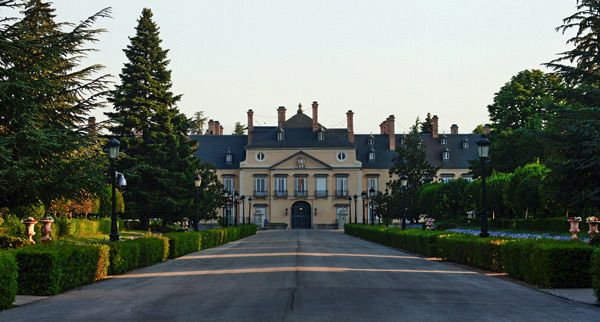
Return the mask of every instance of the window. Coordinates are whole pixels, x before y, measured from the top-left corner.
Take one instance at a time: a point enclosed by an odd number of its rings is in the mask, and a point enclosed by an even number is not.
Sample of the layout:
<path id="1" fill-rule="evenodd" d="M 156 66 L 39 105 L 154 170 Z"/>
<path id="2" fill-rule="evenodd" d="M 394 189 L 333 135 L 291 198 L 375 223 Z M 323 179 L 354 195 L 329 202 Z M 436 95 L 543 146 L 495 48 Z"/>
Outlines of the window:
<path id="1" fill-rule="evenodd" d="M 441 180 L 444 183 L 448 183 L 454 180 L 453 179 L 452 177 L 442 177 Z"/>
<path id="2" fill-rule="evenodd" d="M 372 195 L 372 194 L 370 191 L 372 187 L 374 189 L 374 193 L 377 193 L 378 189 L 378 178 L 376 177 L 367 177 L 367 187 L 369 195 L 370 198 Z"/>
<path id="3" fill-rule="evenodd" d="M 444 151 L 442 154 L 443 160 L 449 160 L 450 158 L 450 152 L 448 151 Z"/>
<path id="4" fill-rule="evenodd" d="M 469 141 L 465 139 L 466 140 L 462 141 L 462 148 L 464 149 L 468 149 L 469 147 Z"/>
<path id="5" fill-rule="evenodd" d="M 371 135 L 368 140 L 368 144 L 372 146 L 373 144 L 374 146 L 374 137 Z"/>
<path id="6" fill-rule="evenodd" d="M 298 197 L 306 197 L 307 195 L 307 178 L 303 176 L 301 177 L 296 177 L 295 180 L 295 195 Z"/>
<path id="7" fill-rule="evenodd" d="M 473 177 L 470 175 L 463 175 L 460 177 L 464 180 L 469 181 L 467 182 L 471 182 L 473 181 Z"/>
<path id="8" fill-rule="evenodd" d="M 338 152 L 336 155 L 337 160 L 340 161 L 344 161 L 346 159 L 346 155 L 345 152 Z"/>
<path id="9" fill-rule="evenodd" d="M 324 133 L 323 131 L 319 131 L 317 135 L 318 136 L 318 140 L 320 141 L 324 141 Z"/>
<path id="10" fill-rule="evenodd" d="M 257 226 L 263 227 L 265 223 L 266 218 L 266 207 L 261 205 L 255 207 L 253 216 L 254 222 Z"/>
<path id="11" fill-rule="evenodd" d="M 266 176 L 258 176 L 254 178 L 255 182 L 255 196 L 258 197 L 266 197 L 267 195 L 267 191 L 266 184 L 267 180 Z"/>
<path id="12" fill-rule="evenodd" d="M 286 177 L 276 177 L 275 180 L 275 196 L 278 197 L 287 197 L 287 192 Z"/>
<path id="13" fill-rule="evenodd" d="M 260 152 L 256 154 L 256 160 L 259 161 L 264 161 L 265 159 L 265 154 L 262 152 Z"/>
<path id="14" fill-rule="evenodd" d="M 229 148 L 226 154 L 226 163 L 227 165 L 231 165 L 233 162 L 233 157 L 232 153 L 230 149 Z"/>
<path id="15" fill-rule="evenodd" d="M 283 141 L 284 139 L 284 134 L 283 129 L 280 129 L 277 133 L 277 140 L 279 141 Z"/>
<path id="16" fill-rule="evenodd" d="M 348 219 L 347 218 L 349 214 L 348 210 L 348 206 L 342 205 L 336 205 L 336 219 L 338 223 L 340 222 L 344 222 L 344 223 L 348 222 Z"/>
<path id="17" fill-rule="evenodd" d="M 447 138 L 446 136 L 442 136 L 440 140 L 440 141 L 442 145 L 446 145 L 447 143 Z"/>
<path id="18" fill-rule="evenodd" d="M 371 149 L 371 151 L 369 153 L 369 161 L 371 162 L 375 161 L 376 157 L 376 155 L 375 151 L 372 146 Z"/>
<path id="19" fill-rule="evenodd" d="M 235 187 L 234 182 L 235 184 L 235 178 L 233 177 L 223 177 L 223 181 L 224 189 L 230 192 L 230 194 L 233 194 L 234 192 Z"/>
<path id="20" fill-rule="evenodd" d="M 318 197 L 327 197 L 327 177 L 316 177 L 315 179 L 316 187 L 315 196 Z"/>
<path id="21" fill-rule="evenodd" d="M 336 197 L 347 197 L 348 195 L 348 180 L 347 176 L 337 176 L 336 179 Z"/>

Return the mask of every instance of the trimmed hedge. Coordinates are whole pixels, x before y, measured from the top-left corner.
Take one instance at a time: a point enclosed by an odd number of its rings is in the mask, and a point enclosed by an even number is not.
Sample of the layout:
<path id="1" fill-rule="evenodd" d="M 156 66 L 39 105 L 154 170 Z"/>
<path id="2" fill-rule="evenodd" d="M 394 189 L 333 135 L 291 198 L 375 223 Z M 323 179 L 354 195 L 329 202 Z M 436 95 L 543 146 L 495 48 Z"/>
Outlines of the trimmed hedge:
<path id="1" fill-rule="evenodd" d="M 27 239 L 19 237 L 9 236 L 4 234 L 0 234 L 0 249 L 19 248 L 30 244 L 30 243 Z"/>
<path id="2" fill-rule="evenodd" d="M 169 239 L 161 236 L 154 236 L 116 242 L 111 242 L 107 244 L 110 248 L 110 258 L 109 275 L 123 274 L 128 271 L 138 268 L 153 265 L 165 261 L 169 254 Z"/>
<path id="3" fill-rule="evenodd" d="M 489 228 L 512 229 L 526 231 L 565 233 L 569 231 L 569 224 L 565 218 L 549 218 L 545 219 L 495 219 L 489 221 Z M 581 226 L 582 228 L 585 224 L 584 222 Z"/>
<path id="4" fill-rule="evenodd" d="M 592 254 L 595 248 L 582 242 L 568 241 L 490 238 L 481 238 L 477 236 L 454 233 L 432 232 L 427 232 L 416 230 L 399 231 L 395 228 L 389 228 L 356 224 L 347 224 L 344 231 L 348 234 L 378 242 L 394 247 L 404 249 L 427 256 L 438 256 L 448 260 L 489 270 L 508 273 L 513 277 L 541 287 L 550 288 L 569 288 L 590 287 L 592 280 L 590 269 L 592 268 Z M 600 255 L 595 255 L 594 273 L 597 277 L 596 288 L 600 290 Z"/>
<path id="5" fill-rule="evenodd" d="M 252 235 L 256 234 L 256 225 L 240 225 L 240 226 L 194 232 L 186 232 L 168 233 L 164 235 L 169 239 L 169 258 L 176 258 L 200 250 L 214 247 Z"/>
<path id="6" fill-rule="evenodd" d="M 0 252 L 0 310 L 10 308 L 15 299 L 17 291 L 17 266 L 16 261 L 13 254 L 8 252 Z"/>
<path id="7" fill-rule="evenodd" d="M 598 303 L 600 303 L 600 248 L 596 248 L 593 254 L 592 259 L 592 267 L 591 271 L 592 277 L 592 286 Z"/>
<path id="8" fill-rule="evenodd" d="M 19 294 L 36 295 L 53 295 L 106 277 L 109 265 L 109 248 L 105 245 L 40 245 L 21 248 L 15 251 L 15 257 L 19 268 L 18 273 L 18 288 Z"/>

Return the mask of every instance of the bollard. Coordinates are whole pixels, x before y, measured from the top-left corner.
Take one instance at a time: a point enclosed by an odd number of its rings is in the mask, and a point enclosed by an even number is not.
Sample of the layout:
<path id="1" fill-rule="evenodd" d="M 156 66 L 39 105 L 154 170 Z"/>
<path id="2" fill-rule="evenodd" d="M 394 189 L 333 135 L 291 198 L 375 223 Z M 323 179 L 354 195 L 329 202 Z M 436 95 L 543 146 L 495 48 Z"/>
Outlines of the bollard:
<path id="1" fill-rule="evenodd" d="M 38 222 L 32 217 L 28 217 L 22 222 L 25 224 L 26 228 L 26 234 L 30 243 L 35 244 L 35 241 L 33 240 L 33 236 L 36 234 L 34 229 L 35 225 Z"/>
<path id="2" fill-rule="evenodd" d="M 42 243 L 49 243 L 52 239 L 50 235 L 52 231 L 52 229 L 51 225 L 54 221 L 52 217 L 48 216 L 40 220 L 43 224 L 42 229 L 42 237 L 41 239 Z"/>

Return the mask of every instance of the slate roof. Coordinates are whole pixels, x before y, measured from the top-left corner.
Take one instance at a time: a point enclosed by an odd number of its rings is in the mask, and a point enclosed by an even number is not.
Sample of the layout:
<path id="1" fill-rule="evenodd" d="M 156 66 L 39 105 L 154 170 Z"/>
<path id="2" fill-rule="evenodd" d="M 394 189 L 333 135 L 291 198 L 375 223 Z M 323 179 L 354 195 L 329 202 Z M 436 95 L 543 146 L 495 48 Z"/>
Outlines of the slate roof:
<path id="1" fill-rule="evenodd" d="M 348 133 L 347 129 L 324 129 L 324 140 L 320 142 L 317 138 L 317 132 L 312 132 L 312 120 L 310 120 L 311 124 L 310 127 L 300 128 L 284 128 L 284 135 L 285 139 L 282 142 L 277 140 L 278 127 L 254 127 L 252 143 L 247 148 L 298 148 L 315 147 L 350 148 L 354 147 L 348 140 Z"/>
<path id="2" fill-rule="evenodd" d="M 194 155 L 200 159 L 213 165 L 218 169 L 238 169 L 241 161 L 244 161 L 245 157 L 245 147 L 247 143 L 247 135 L 191 135 L 190 139 L 198 142 L 199 146 Z M 226 155 L 229 148 L 233 157 L 231 166 L 226 164 Z"/>

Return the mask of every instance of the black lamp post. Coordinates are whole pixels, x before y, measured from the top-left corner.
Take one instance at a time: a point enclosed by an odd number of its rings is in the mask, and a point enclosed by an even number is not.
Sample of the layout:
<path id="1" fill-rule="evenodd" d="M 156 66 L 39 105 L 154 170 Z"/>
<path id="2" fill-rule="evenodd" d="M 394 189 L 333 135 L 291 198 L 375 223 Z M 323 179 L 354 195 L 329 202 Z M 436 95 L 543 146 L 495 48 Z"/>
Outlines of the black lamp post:
<path id="1" fill-rule="evenodd" d="M 111 173 L 110 171 L 112 190 L 112 205 L 111 224 L 110 241 L 119 241 L 118 224 L 116 208 L 116 196 L 117 174 L 116 169 L 115 162 L 118 157 L 120 148 L 120 143 L 117 139 L 113 138 L 108 141 L 108 152 L 111 163 Z"/>
<path id="2" fill-rule="evenodd" d="M 240 198 L 242 209 L 242 224 L 244 225 L 246 224 L 245 219 L 245 199 L 246 199 L 245 195 L 241 195 Z"/>
<path id="3" fill-rule="evenodd" d="M 364 190 L 362 193 L 361 191 L 362 209 L 363 214 L 362 223 L 365 224 L 367 223 L 366 219 L 365 206 L 365 201 L 368 201 L 368 197 L 366 192 Z"/>
<path id="4" fill-rule="evenodd" d="M 375 191 L 374 187 L 371 187 L 369 191 L 369 196 L 371 200 L 370 205 L 370 219 L 371 225 L 374 225 L 375 221 L 374 206 L 374 200 L 373 198 Z"/>
<path id="5" fill-rule="evenodd" d="M 352 198 L 350 195 L 347 200 L 348 200 L 349 219 L 349 223 L 352 224 L 352 208 L 351 210 L 352 202 Z"/>
<path id="6" fill-rule="evenodd" d="M 229 205 L 230 198 L 230 194 L 229 190 L 225 189 L 224 192 L 224 193 L 226 200 L 223 210 L 224 223 L 225 227 L 228 227 L 229 225 L 229 217 L 227 213 L 227 209 Z"/>
<path id="7" fill-rule="evenodd" d="M 354 222 L 357 223 L 358 223 L 357 218 L 357 201 L 358 197 L 357 194 L 355 194 L 353 195 L 354 203 Z"/>
<path id="8" fill-rule="evenodd" d="M 488 228 L 487 208 L 486 187 L 486 162 L 489 157 L 489 153 L 491 142 L 483 134 L 476 142 L 478 149 L 478 153 L 480 160 L 482 168 L 482 197 L 481 222 L 481 226 L 480 237 L 489 237 Z"/>
<path id="9" fill-rule="evenodd" d="M 233 196 L 234 220 L 234 226 L 237 226 L 238 224 L 238 209 L 239 193 L 236 191 L 235 191 Z"/>
<path id="10" fill-rule="evenodd" d="M 401 175 L 400 179 L 402 196 L 402 208 L 403 212 L 402 217 L 402 226 L 401 226 L 403 230 L 406 229 L 406 214 L 407 210 L 406 203 L 406 192 L 408 184 L 408 176 L 405 175 Z"/>
<path id="11" fill-rule="evenodd" d="M 199 220 L 199 211 L 200 193 L 200 189 L 202 181 L 202 177 L 198 174 L 194 179 L 194 184 L 196 192 L 195 212 L 194 229 L 196 231 L 198 230 Z"/>
<path id="12" fill-rule="evenodd" d="M 253 198 L 250 195 L 248 198 L 248 205 L 249 203 L 248 210 L 249 208 L 248 213 L 248 221 L 247 221 L 249 225 L 251 222 L 251 210 Z"/>

